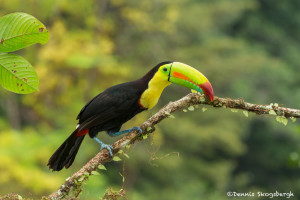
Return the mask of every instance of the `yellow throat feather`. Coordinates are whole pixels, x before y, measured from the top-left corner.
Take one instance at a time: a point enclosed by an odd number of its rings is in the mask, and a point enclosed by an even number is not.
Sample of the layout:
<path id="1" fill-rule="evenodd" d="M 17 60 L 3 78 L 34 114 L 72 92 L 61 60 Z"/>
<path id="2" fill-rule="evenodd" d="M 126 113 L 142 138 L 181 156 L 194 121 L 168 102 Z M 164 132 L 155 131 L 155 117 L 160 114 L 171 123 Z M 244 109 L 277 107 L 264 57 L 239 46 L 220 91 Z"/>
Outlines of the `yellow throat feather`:
<path id="1" fill-rule="evenodd" d="M 149 109 L 153 108 L 157 103 L 159 99 L 164 88 L 171 84 L 166 78 L 166 76 L 158 70 L 158 71 L 149 82 L 148 84 L 148 88 L 143 92 L 140 98 L 139 102 L 144 108 Z"/>

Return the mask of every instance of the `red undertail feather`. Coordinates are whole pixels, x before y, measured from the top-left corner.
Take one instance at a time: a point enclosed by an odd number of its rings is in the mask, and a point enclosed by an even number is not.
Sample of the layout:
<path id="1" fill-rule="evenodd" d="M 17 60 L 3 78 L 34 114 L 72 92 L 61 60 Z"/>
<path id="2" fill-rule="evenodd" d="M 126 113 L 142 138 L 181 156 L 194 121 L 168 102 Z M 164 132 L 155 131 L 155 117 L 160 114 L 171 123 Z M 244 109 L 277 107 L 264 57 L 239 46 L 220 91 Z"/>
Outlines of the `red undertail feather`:
<path id="1" fill-rule="evenodd" d="M 77 132 L 75 136 L 77 137 L 85 135 L 89 133 L 89 129 L 85 129 L 79 132 Z"/>

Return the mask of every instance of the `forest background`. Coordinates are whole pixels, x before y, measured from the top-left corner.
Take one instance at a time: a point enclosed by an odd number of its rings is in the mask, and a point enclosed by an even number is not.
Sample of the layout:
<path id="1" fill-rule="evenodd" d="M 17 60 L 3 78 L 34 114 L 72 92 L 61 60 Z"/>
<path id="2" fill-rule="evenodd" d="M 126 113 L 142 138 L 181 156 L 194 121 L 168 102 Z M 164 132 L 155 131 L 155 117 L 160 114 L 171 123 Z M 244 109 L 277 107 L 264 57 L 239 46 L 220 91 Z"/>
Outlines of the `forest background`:
<path id="1" fill-rule="evenodd" d="M 25 57 L 34 67 L 40 79 L 39 92 L 27 95 L 17 95 L 0 88 L 0 195 L 14 192 L 26 197 L 37 199 L 54 191 L 70 176 L 99 151 L 99 145 L 88 138 L 86 138 L 72 167 L 60 172 L 51 172 L 46 165 L 49 158 L 76 126 L 75 118 L 86 102 L 109 86 L 139 78 L 159 62 L 167 60 L 180 61 L 195 67 L 209 78 L 214 88 L 215 94 L 220 97 L 243 98 L 249 102 L 260 104 L 278 103 L 287 107 L 299 108 L 300 96 L 300 2 L 296 0 L 285 1 L 279 0 L 167 0 L 161 1 L 89 0 L 0 0 L 0 16 L 14 12 L 25 12 L 31 14 L 45 24 L 50 34 L 50 41 L 45 45 L 35 45 L 15 53 Z M 216 199 L 220 200 L 231 199 L 225 195 L 228 191 L 245 192 L 293 192 L 296 197 L 300 197 L 300 128 L 299 121 L 284 126 L 271 117 L 251 115 L 247 118 L 240 112 L 234 113 L 227 109 L 215 109 L 205 106 L 209 109 L 205 113 L 198 109 L 193 112 L 177 112 L 174 119 L 165 120 L 157 126 L 156 132 L 148 139 L 134 146 L 127 154 L 131 157 L 121 162 L 113 162 L 106 164 L 107 171 L 101 171 L 101 176 L 92 176 L 85 186 L 80 199 L 100 199 L 108 187 L 118 190 L 124 187 L 128 199 Z M 188 93 L 187 89 L 172 85 L 165 90 L 158 104 L 153 110 L 142 113 L 126 124 L 123 128 L 139 125 L 169 101 L 174 101 Z M 109 144 L 117 139 L 102 133 L 98 136 Z"/>

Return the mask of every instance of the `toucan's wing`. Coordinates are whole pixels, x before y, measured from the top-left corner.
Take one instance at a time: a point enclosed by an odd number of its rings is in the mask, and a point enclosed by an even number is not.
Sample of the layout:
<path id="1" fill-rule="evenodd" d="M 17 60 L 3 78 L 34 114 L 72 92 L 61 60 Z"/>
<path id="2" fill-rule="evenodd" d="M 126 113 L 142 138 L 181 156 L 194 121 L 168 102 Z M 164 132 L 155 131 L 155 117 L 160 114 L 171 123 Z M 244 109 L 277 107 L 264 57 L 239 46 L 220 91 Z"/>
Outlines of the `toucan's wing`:
<path id="1" fill-rule="evenodd" d="M 108 121 L 119 117 L 120 116 L 124 115 L 132 109 L 138 105 L 138 99 L 140 98 L 141 92 L 135 87 L 133 87 L 133 82 L 126 83 L 114 86 L 106 90 L 95 97 L 89 102 L 84 106 L 77 117 L 79 120 L 79 131 L 93 127 L 98 126 Z"/>
<path id="2" fill-rule="evenodd" d="M 93 98 L 82 108 L 77 117 L 76 120 L 80 120 L 80 119 L 83 114 L 83 113 L 88 106 L 97 98 L 102 95 L 104 94 L 101 93 L 99 94 Z"/>
<path id="3" fill-rule="evenodd" d="M 107 92 L 102 92 L 96 96 L 85 105 L 81 110 L 77 117 L 77 120 L 79 120 L 79 124 L 96 115 L 99 113 L 105 113 L 105 111 L 109 110 L 109 107 L 113 106 L 111 105 L 119 104 L 119 98 L 115 98 L 110 94 L 105 93 Z"/>

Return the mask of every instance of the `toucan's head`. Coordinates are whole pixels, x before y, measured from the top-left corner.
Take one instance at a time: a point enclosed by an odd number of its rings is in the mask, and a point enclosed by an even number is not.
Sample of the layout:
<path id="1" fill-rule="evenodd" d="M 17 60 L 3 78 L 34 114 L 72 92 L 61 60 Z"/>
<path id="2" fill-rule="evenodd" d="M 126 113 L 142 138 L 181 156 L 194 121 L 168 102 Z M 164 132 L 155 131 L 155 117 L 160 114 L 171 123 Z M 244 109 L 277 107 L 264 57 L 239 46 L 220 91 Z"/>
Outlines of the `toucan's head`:
<path id="1" fill-rule="evenodd" d="M 166 61 L 168 62 L 163 62 L 157 65 L 144 76 L 139 80 L 147 84 L 147 86 L 143 92 L 139 100 L 140 106 L 146 109 L 150 109 L 156 105 L 161 94 L 164 88 L 173 83 L 192 89 L 205 94 L 212 102 L 214 97 L 213 89 L 210 83 L 206 77 L 201 73 L 192 67 L 182 63 L 178 62 L 174 62 Z"/>
<path id="2" fill-rule="evenodd" d="M 213 89 L 210 83 L 206 77 L 204 75 L 194 68 L 190 66 L 183 63 L 177 62 L 164 62 L 160 64 L 159 63 L 159 68 L 158 68 L 156 73 L 157 73 L 161 74 L 164 79 L 172 83 L 173 83 L 192 89 L 205 94 L 212 101 L 213 101 L 214 95 Z"/>

